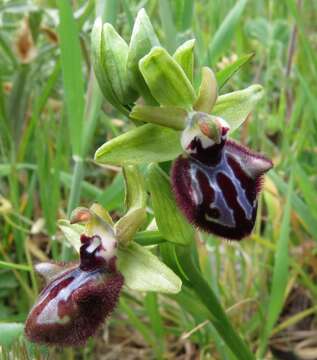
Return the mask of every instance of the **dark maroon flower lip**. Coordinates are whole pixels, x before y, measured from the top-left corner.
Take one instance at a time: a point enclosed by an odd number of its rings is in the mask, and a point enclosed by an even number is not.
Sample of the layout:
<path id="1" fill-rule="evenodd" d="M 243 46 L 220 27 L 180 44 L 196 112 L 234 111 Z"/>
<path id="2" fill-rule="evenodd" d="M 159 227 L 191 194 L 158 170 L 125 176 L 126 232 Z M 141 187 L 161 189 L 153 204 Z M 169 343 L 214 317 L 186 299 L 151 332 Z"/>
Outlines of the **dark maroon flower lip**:
<path id="1" fill-rule="evenodd" d="M 25 334 L 30 341 L 51 345 L 70 346 L 83 345 L 89 337 L 93 335 L 115 308 L 123 285 L 124 279 L 122 275 L 116 268 L 116 256 L 104 257 L 105 252 L 99 234 L 91 237 L 86 236 L 82 237 L 82 245 L 80 249 L 80 263 L 71 265 L 60 263 L 46 263 L 38 267 L 39 271 L 47 275 L 48 283 L 40 294 L 27 319 L 25 329 Z"/>
<path id="2" fill-rule="evenodd" d="M 254 227 L 257 210 L 257 198 L 262 186 L 264 173 L 271 169 L 273 165 L 271 161 L 264 156 L 253 151 L 233 141 L 226 138 L 228 131 L 227 127 L 220 128 L 221 142 L 209 141 L 204 134 L 199 135 L 196 130 L 190 140 L 187 134 L 185 153 L 177 158 L 173 165 L 171 173 L 172 185 L 177 204 L 184 214 L 188 221 L 202 230 L 228 239 L 239 240 L 249 235 Z M 188 134 L 191 134 L 189 129 Z"/>

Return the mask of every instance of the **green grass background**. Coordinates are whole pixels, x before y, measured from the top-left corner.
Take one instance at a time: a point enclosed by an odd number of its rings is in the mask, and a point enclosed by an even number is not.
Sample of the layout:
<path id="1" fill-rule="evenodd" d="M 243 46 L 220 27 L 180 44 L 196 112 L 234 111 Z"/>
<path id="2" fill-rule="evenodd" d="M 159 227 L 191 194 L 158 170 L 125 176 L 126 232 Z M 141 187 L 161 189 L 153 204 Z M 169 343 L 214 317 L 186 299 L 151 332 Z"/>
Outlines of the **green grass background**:
<path id="1" fill-rule="evenodd" d="M 104 101 L 92 71 L 90 53 L 90 31 L 96 15 L 113 24 L 128 42 L 137 10 L 145 6 L 162 43 L 171 52 L 186 39 L 196 37 L 195 60 L 197 69 L 204 65 L 211 66 L 216 72 L 241 57 L 254 52 L 253 58 L 221 89 L 221 93 L 241 89 L 253 83 L 263 84 L 265 96 L 251 117 L 234 136 L 243 143 L 270 156 L 275 165 L 266 178 L 255 231 L 251 237 L 238 244 L 230 244 L 212 236 L 201 235 L 204 241 L 198 249 L 204 274 L 218 296 L 235 328 L 244 338 L 259 359 L 284 359 L 285 353 L 291 353 L 295 359 L 317 359 L 316 325 L 317 297 L 317 191 L 317 55 L 317 1 L 313 0 L 238 0 L 178 0 L 118 1 L 110 0 L 66 1 L 62 0 L 14 1 L 1 0 L 0 5 L 0 358 L 29 359 L 55 358 L 76 359 L 116 359 L 124 356 L 128 359 L 236 359 L 206 320 L 205 310 L 193 293 L 187 291 L 175 296 L 124 293 L 114 314 L 102 332 L 83 349 L 48 349 L 34 346 L 26 342 L 21 335 L 25 318 L 41 287 L 32 269 L 32 263 L 51 258 L 57 260 L 73 256 L 63 244 L 64 240 L 56 225 L 57 219 L 67 217 L 75 206 L 99 202 L 116 216 L 123 213 L 124 186 L 120 168 L 99 167 L 92 161 L 95 148 L 134 126 Z M 194 77 L 199 85 L 199 72 Z"/>

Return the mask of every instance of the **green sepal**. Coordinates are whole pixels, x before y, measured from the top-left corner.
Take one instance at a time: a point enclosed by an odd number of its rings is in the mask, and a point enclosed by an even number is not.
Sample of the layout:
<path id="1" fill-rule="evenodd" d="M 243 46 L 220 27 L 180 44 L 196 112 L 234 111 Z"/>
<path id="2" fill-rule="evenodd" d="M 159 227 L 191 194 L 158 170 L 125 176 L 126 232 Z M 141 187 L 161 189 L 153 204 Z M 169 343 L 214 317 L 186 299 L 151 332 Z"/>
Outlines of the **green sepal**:
<path id="1" fill-rule="evenodd" d="M 138 167 L 129 165 L 123 168 L 124 177 L 125 181 L 125 202 L 127 211 L 123 217 L 115 224 L 114 228 L 116 236 L 119 242 L 125 243 L 131 241 L 138 229 L 142 226 L 146 219 L 146 205 L 147 195 L 145 189 L 144 179 L 142 174 Z"/>
<path id="2" fill-rule="evenodd" d="M 91 205 L 90 210 L 105 222 L 112 227 L 114 224 L 112 219 L 108 211 L 101 205 L 97 203 L 95 203 Z"/>
<path id="3" fill-rule="evenodd" d="M 113 224 L 112 219 L 110 215 L 104 207 L 97 203 L 94 203 L 90 208 L 82 207 L 78 207 L 73 210 L 70 217 L 70 224 L 85 224 L 85 234 L 89 236 L 93 236 L 96 230 L 96 228 L 103 229 L 103 231 L 109 234 L 109 236 L 114 237 Z"/>
<path id="4" fill-rule="evenodd" d="M 179 107 L 165 106 L 160 107 L 156 106 L 142 105 L 135 105 L 130 113 L 129 117 L 132 119 L 155 124 L 171 128 L 177 130 L 183 130 L 186 125 L 186 119 L 188 115 L 187 111 Z"/>
<path id="5" fill-rule="evenodd" d="M 217 94 L 218 92 L 217 87 L 217 83 L 216 78 L 213 71 L 208 67 L 202 67 L 202 78 L 198 97 L 194 105 L 194 109 L 201 112 L 210 113 L 217 99 Z"/>
<path id="6" fill-rule="evenodd" d="M 178 106 L 187 109 L 191 109 L 196 97 L 194 89 L 181 66 L 173 59 L 163 47 L 154 47 L 150 52 L 139 61 L 139 68 L 154 98 L 158 101 L 160 105 L 173 106 Z"/>
<path id="7" fill-rule="evenodd" d="M 140 72 L 139 67 L 139 60 L 147 54 L 149 53 L 152 47 L 160 45 L 159 41 L 155 33 L 152 25 L 147 15 L 145 10 L 142 8 L 138 13 L 135 21 L 130 41 L 127 62 L 127 70 L 128 78 L 133 87 L 141 94 L 147 103 L 152 104 L 157 104 L 153 97 Z"/>
<path id="8" fill-rule="evenodd" d="M 245 89 L 226 94 L 219 97 L 212 111 L 212 115 L 219 116 L 225 120 L 230 126 L 230 132 L 231 132 L 238 128 L 245 121 L 247 117 L 250 113 L 255 107 L 259 100 L 263 97 L 264 93 L 263 89 L 261 85 L 256 84 L 249 87 Z"/>
<path id="9" fill-rule="evenodd" d="M 175 52 L 173 56 L 173 57 L 182 68 L 190 82 L 193 83 L 194 58 L 194 51 L 195 39 L 192 39 L 187 41 L 178 47 Z"/>
<path id="10" fill-rule="evenodd" d="M 135 164 L 140 164 L 154 162 L 160 162 L 175 159 L 182 151 L 180 140 L 180 132 L 160 126 L 151 124 L 146 124 L 127 132 L 107 142 L 97 149 L 95 156 L 95 161 L 101 163 L 117 165 Z"/>
<path id="11" fill-rule="evenodd" d="M 151 195 L 152 204 L 158 229 L 166 240 L 181 245 L 188 245 L 193 241 L 194 235 L 194 229 L 187 221 L 177 206 L 175 200 L 171 187 L 170 180 L 164 171 L 160 169 L 158 165 L 154 164 L 150 164 L 148 168 L 147 184 L 149 188 Z"/>
<path id="12" fill-rule="evenodd" d="M 153 254 L 150 251 L 132 241 L 128 246 L 120 246 L 118 250 L 118 265 L 119 271 L 124 275 L 125 283 L 130 289 L 140 291 L 149 291 L 165 293 L 178 293 L 181 289 L 182 282 L 180 278 L 168 267 Z"/>
<path id="13" fill-rule="evenodd" d="M 72 246 L 78 253 L 81 245 L 80 236 L 83 232 L 84 232 L 85 228 L 83 225 L 77 224 L 70 224 L 69 220 L 61 219 L 59 220 L 58 221 L 58 226 L 65 236 L 68 243 L 71 247 Z"/>

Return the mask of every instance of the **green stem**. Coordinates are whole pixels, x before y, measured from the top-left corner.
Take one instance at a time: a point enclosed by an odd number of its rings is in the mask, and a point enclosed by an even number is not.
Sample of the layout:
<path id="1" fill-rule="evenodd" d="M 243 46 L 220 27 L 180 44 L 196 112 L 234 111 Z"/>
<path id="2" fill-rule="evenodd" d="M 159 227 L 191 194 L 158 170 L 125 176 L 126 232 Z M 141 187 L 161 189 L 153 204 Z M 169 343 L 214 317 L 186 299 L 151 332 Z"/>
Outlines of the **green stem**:
<path id="1" fill-rule="evenodd" d="M 234 329 L 232 325 L 227 317 L 225 312 L 212 289 L 202 275 L 198 268 L 194 265 L 189 252 L 184 249 L 182 254 L 179 254 L 179 260 L 184 271 L 189 280 L 191 286 L 201 301 L 209 311 L 209 318 L 213 325 L 216 329 L 227 345 L 237 357 L 238 359 L 249 360 L 254 360 L 255 358 L 244 342 Z"/>

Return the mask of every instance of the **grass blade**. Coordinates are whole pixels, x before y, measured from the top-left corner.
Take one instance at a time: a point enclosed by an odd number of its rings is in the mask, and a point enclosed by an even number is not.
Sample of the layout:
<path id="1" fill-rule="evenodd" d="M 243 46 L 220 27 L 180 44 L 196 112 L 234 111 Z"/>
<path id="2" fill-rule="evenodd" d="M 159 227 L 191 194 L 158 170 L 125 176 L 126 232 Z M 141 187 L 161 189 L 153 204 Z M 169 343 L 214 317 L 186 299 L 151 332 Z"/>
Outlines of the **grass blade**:
<path id="1" fill-rule="evenodd" d="M 22 335 L 24 328 L 24 324 L 20 323 L 0 323 L 0 335 L 1 333 L 0 341 L 0 345 L 3 346 L 8 346 L 10 345 Z"/>
<path id="2" fill-rule="evenodd" d="M 224 69 L 216 73 L 216 77 L 219 90 L 229 81 L 232 76 L 237 72 L 247 63 L 254 57 L 254 53 L 252 53 L 240 57 L 239 59 L 232 64 L 231 64 Z"/>
<path id="3" fill-rule="evenodd" d="M 158 298 L 157 294 L 152 292 L 153 293 L 147 293 L 144 300 L 145 305 L 153 331 L 155 335 L 157 342 L 155 349 L 156 354 L 158 359 L 163 358 L 165 344 L 164 341 L 164 333 L 165 333 L 161 315 L 159 309 Z"/>
<path id="4" fill-rule="evenodd" d="M 171 7 L 169 1 L 165 0 L 160 0 L 159 3 L 159 10 L 160 16 L 162 23 L 162 27 L 164 31 L 165 37 L 165 43 L 167 50 L 171 53 L 172 53 L 176 50 L 177 44 L 176 37 L 177 33 L 174 22 L 173 20 Z"/>
<path id="5" fill-rule="evenodd" d="M 0 268 L 11 269 L 21 270 L 24 271 L 31 271 L 31 270 L 30 266 L 22 264 L 18 264 L 6 262 L 7 261 L 0 261 Z"/>
<path id="6" fill-rule="evenodd" d="M 317 242 L 317 233 L 316 222 L 315 218 L 311 215 L 311 211 L 307 206 L 300 198 L 296 193 L 292 193 L 291 200 L 291 204 L 294 210 L 297 214 L 305 227 L 314 238 Z M 278 190 L 284 197 L 287 193 L 287 185 L 272 169 L 268 176 L 272 179 Z"/>
<path id="7" fill-rule="evenodd" d="M 289 263 L 289 257 L 288 250 L 290 227 L 291 202 L 293 187 L 293 176 L 291 175 L 288 186 L 285 208 L 281 226 L 280 234 L 277 245 L 275 256 L 271 290 L 267 314 L 267 318 L 264 330 L 259 349 L 259 357 L 263 358 L 266 348 L 268 340 L 274 325 L 275 324 L 282 309 L 284 301 L 285 291 L 287 285 L 289 272 L 288 273 Z"/>
<path id="8" fill-rule="evenodd" d="M 226 48 L 227 49 L 235 31 L 234 31 L 237 24 L 240 18 L 247 3 L 247 0 L 239 0 L 227 15 L 214 35 L 212 41 L 210 45 L 205 63 L 206 65 L 215 64 L 219 58 L 221 54 L 223 54 Z"/>
<path id="9" fill-rule="evenodd" d="M 60 20 L 59 30 L 58 28 L 60 42 L 61 56 L 61 61 L 65 94 L 65 98 L 70 137 L 72 146 L 73 155 L 81 156 L 81 149 L 83 125 L 84 105 L 84 82 L 82 70 L 82 56 L 80 46 L 78 29 L 77 24 L 74 18 L 70 1 L 58 0 L 57 2 L 59 10 Z"/>

